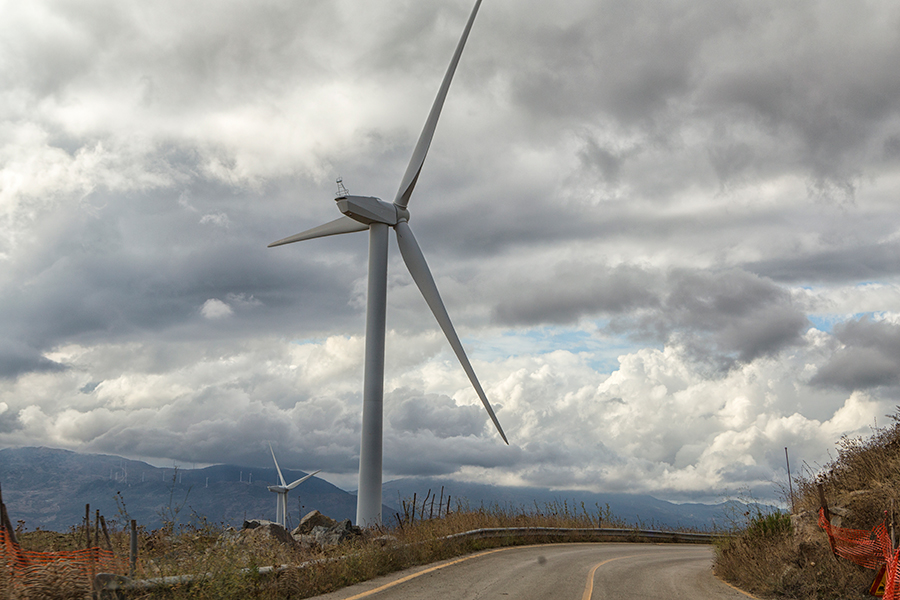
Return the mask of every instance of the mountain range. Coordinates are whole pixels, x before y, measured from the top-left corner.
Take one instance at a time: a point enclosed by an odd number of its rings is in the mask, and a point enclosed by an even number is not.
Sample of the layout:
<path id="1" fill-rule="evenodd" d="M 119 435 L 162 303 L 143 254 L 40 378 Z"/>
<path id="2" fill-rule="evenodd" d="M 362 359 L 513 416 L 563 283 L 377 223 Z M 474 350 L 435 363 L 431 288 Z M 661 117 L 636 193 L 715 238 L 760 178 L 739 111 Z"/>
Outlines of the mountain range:
<path id="1" fill-rule="evenodd" d="M 206 522 L 238 526 L 246 519 L 259 518 L 274 520 L 276 499 L 266 488 L 277 481 L 275 468 L 216 465 L 198 469 L 156 467 L 147 463 L 111 455 L 87 454 L 48 448 L 23 447 L 0 449 L 0 491 L 14 524 L 22 520 L 25 528 L 64 531 L 83 522 L 86 504 L 90 504 L 92 516 L 98 509 L 107 521 L 123 527 L 130 518 L 149 529 L 159 528 L 165 520 L 181 524 Z M 383 484 L 384 517 L 386 524 L 415 493 L 420 504 L 428 493 L 450 495 L 453 508 L 459 503 L 474 508 L 484 505 L 510 509 L 538 510 L 555 503 L 594 514 L 610 512 L 621 521 L 652 528 L 681 527 L 710 530 L 727 526 L 735 515 L 743 515 L 748 506 L 734 500 L 715 505 L 670 503 L 647 495 L 600 493 L 527 487 L 498 486 L 426 478 L 404 478 Z M 355 518 L 356 496 L 314 476 L 289 493 L 288 524 L 297 524 L 301 515 L 313 509 L 339 520 Z M 307 474 L 301 471 L 283 469 L 285 480 L 292 481 Z"/>

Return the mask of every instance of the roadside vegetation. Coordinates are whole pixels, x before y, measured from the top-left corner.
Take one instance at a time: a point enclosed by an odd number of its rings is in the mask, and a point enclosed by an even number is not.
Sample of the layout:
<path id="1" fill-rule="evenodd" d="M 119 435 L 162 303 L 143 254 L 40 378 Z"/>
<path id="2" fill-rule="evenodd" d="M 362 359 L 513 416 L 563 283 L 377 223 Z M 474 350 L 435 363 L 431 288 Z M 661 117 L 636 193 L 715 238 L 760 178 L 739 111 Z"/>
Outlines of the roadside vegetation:
<path id="1" fill-rule="evenodd" d="M 895 501 L 900 497 L 900 406 L 888 427 L 874 429 L 869 437 L 841 439 L 837 446 L 837 457 L 815 473 L 807 466 L 806 473 L 794 479 L 793 514 L 757 511 L 743 515 L 744 521 L 736 536 L 722 541 L 717 548 L 714 570 L 720 577 L 759 596 L 808 600 L 871 598 L 868 591 L 877 573 L 833 555 L 826 534 L 818 525 L 819 485 L 823 487 L 834 525 L 847 528 L 869 530 L 883 521 L 890 527 L 898 517 Z M 785 494 L 786 504 L 791 505 L 790 498 Z M 900 520 L 895 523 L 900 530 Z"/>
<path id="2" fill-rule="evenodd" d="M 500 505 L 472 507 L 463 502 L 433 518 L 433 509 L 423 503 L 413 515 L 411 501 L 405 504 L 405 515 L 385 515 L 386 521 L 394 525 L 366 531 L 363 535 L 329 548 L 302 548 L 298 545 L 282 544 L 267 536 L 238 535 L 195 515 L 186 524 L 167 523 L 162 529 L 147 531 L 139 528 L 139 558 L 135 577 L 140 579 L 189 574 L 207 574 L 198 580 L 143 594 L 131 593 L 128 598 L 221 600 L 245 598 L 281 600 L 310 597 L 412 566 L 421 565 L 496 546 L 532 543 L 528 538 L 446 540 L 445 536 L 483 528 L 528 527 L 593 528 L 598 527 L 635 528 L 613 517 L 608 507 L 588 507 L 561 501 L 529 509 L 506 507 Z M 84 533 L 74 528 L 66 533 L 20 530 L 19 539 L 24 549 L 38 551 L 74 550 L 84 546 Z M 129 553 L 129 533 L 111 522 L 110 537 L 114 551 L 126 570 Z M 86 582 L 79 592 L 50 598 L 83 598 L 88 591 Z M 0 600 L 27 600 L 23 597 L 0 594 Z M 273 573 L 266 573 L 268 566 L 284 566 Z"/>

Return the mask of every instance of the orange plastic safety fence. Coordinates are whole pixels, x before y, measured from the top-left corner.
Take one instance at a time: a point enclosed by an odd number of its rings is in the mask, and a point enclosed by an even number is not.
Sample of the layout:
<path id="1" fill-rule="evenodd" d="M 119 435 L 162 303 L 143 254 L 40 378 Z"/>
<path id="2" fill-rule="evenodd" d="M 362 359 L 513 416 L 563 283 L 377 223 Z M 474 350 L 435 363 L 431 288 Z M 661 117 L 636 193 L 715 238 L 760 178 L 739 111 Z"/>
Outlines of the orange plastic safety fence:
<path id="1" fill-rule="evenodd" d="M 900 590 L 898 584 L 898 563 L 900 563 L 900 549 L 894 551 L 884 523 L 877 525 L 870 531 L 849 529 L 832 526 L 829 521 L 825 518 L 824 509 L 819 510 L 819 524 L 828 535 L 831 546 L 834 553 L 857 564 L 870 569 L 878 570 L 882 565 L 886 565 L 884 600 L 900 600 Z"/>
<path id="2" fill-rule="evenodd" d="M 0 561 L 5 564 L 14 581 L 18 583 L 26 582 L 39 569 L 50 567 L 57 569 L 62 568 L 70 576 L 83 576 L 89 582 L 96 573 L 115 573 L 122 569 L 113 552 L 95 547 L 76 551 L 34 552 L 22 549 L 18 544 L 14 543 L 4 528 L 0 527 Z"/>
<path id="3" fill-rule="evenodd" d="M 883 522 L 870 531 L 833 527 L 824 516 L 824 510 L 820 509 L 819 514 L 819 524 L 828 535 L 835 553 L 844 558 L 869 569 L 878 569 L 887 562 L 887 558 L 892 554 L 891 542 Z"/>
<path id="4" fill-rule="evenodd" d="M 900 595 L 900 590 L 897 590 L 898 576 L 898 562 L 900 562 L 900 550 L 890 554 L 886 563 L 886 571 L 884 595 L 883 598 L 890 600 L 896 600 Z"/>

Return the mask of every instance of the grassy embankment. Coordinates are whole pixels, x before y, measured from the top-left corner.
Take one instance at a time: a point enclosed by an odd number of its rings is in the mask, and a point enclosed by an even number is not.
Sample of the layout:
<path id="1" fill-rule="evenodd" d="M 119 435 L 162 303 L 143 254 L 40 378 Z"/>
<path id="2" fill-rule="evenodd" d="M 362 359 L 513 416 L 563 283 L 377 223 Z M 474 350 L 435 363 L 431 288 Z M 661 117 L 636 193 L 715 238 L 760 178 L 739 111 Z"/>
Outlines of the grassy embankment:
<path id="1" fill-rule="evenodd" d="M 450 541 L 439 539 L 451 534 L 491 527 L 629 527 L 611 515 L 608 507 L 591 510 L 565 502 L 556 502 L 529 510 L 496 506 L 471 508 L 463 504 L 440 518 L 412 520 L 411 511 L 394 526 L 371 530 L 359 538 L 328 549 L 302 549 L 280 544 L 270 539 L 252 535 L 241 536 L 240 541 L 223 541 L 223 526 L 213 525 L 200 518 L 181 526 L 169 525 L 157 531 L 140 531 L 138 578 L 204 573 L 209 575 L 191 584 L 173 587 L 165 591 L 156 590 L 146 598 L 227 600 L 232 598 L 279 599 L 306 598 L 412 566 L 429 563 L 493 546 L 530 543 L 528 539 L 466 540 Z M 20 534 L 20 541 L 26 549 L 41 551 L 76 549 L 84 546 L 84 535 L 74 529 L 69 532 L 27 531 Z M 129 554 L 128 532 L 114 530 L 111 534 L 114 552 L 126 561 Z M 260 574 L 256 569 L 272 565 L 298 565 L 318 561 L 302 568 L 290 566 L 273 575 Z M 13 597 L 0 591 L 0 600 L 27 600 Z M 426 507 L 419 507 L 418 515 L 426 514 Z M 60 595 L 60 600 L 82 596 Z"/>
<path id="2" fill-rule="evenodd" d="M 807 600 L 870 598 L 867 591 L 875 576 L 875 571 L 860 567 L 831 553 L 826 534 L 816 525 L 819 505 L 818 486 L 822 483 L 833 517 L 832 524 L 848 528 L 869 530 L 884 520 L 891 522 L 894 499 L 900 498 L 900 406 L 890 426 L 877 429 L 867 438 L 844 438 L 838 444 L 836 458 L 817 473 L 798 477 L 794 481 L 795 495 L 793 515 L 756 513 L 747 516 L 749 523 L 740 536 L 719 545 L 714 569 L 718 575 L 746 590 L 761 596 Z"/>

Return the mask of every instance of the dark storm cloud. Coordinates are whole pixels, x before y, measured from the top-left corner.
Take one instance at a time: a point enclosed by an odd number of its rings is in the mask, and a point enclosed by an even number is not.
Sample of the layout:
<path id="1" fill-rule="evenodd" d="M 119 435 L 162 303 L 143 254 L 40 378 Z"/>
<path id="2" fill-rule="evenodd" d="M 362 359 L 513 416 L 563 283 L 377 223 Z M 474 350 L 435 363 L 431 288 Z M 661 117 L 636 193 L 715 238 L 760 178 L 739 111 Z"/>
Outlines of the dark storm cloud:
<path id="1" fill-rule="evenodd" d="M 387 419 L 392 427 L 399 431 L 418 432 L 422 430 L 428 430 L 438 437 L 471 436 L 482 434 L 485 427 L 486 411 L 479 405 L 457 406 L 456 402 L 448 396 L 431 394 L 425 395 L 417 394 L 405 389 L 397 389 L 386 395 L 385 402 L 395 405 L 388 412 Z"/>
<path id="2" fill-rule="evenodd" d="M 771 355 L 790 345 L 797 344 L 809 324 L 801 308 L 792 305 L 790 294 L 771 281 L 740 270 L 709 272 L 678 269 L 665 274 L 631 265 L 623 265 L 613 268 L 584 262 L 555 265 L 552 273 L 535 269 L 530 278 L 516 279 L 522 290 L 507 294 L 494 308 L 494 318 L 498 323 L 535 325 L 576 323 L 580 317 L 610 318 L 609 332 L 662 342 L 675 339 L 693 349 L 698 356 L 707 355 L 747 362 L 764 355 Z M 509 282 L 509 290 L 517 285 Z"/>
<path id="3" fill-rule="evenodd" d="M 854 243 L 850 247 L 803 254 L 796 256 L 785 256 L 769 260 L 746 264 L 744 268 L 778 281 L 793 283 L 837 283 L 849 281 L 865 282 L 890 278 L 900 274 L 900 243 L 890 241 L 878 243 Z"/>
<path id="4" fill-rule="evenodd" d="M 10 410 L 0 412 L 0 433 L 9 433 L 21 429 L 22 424 L 17 413 Z"/>
<path id="5" fill-rule="evenodd" d="M 667 275 L 666 290 L 661 296 L 659 308 L 646 311 L 633 317 L 613 318 L 608 328 L 612 332 L 622 333 L 665 342 L 673 340 L 686 345 L 697 357 L 728 363 L 733 360 L 748 362 L 761 356 L 773 355 L 783 348 L 800 343 L 802 334 L 810 324 L 801 308 L 792 306 L 790 294 L 770 281 L 742 271 L 706 272 L 676 270 Z"/>
<path id="6" fill-rule="evenodd" d="M 702 11 L 677 3 L 627 2 L 615 1 L 601 4 L 583 5 L 567 16 L 566 23 L 555 27 L 544 27 L 533 21 L 531 35 L 522 36 L 534 50 L 526 55 L 530 59 L 515 65 L 514 98 L 528 110 L 558 118 L 589 117 L 601 112 L 614 117 L 624 123 L 649 122 L 664 109 L 673 97 L 683 96 L 690 91 L 695 60 L 704 43 L 733 18 L 732 9 L 723 5 L 707 4 Z"/>
<path id="7" fill-rule="evenodd" d="M 37 349 L 29 347 L 20 341 L 8 338 L 0 342 L 0 378 L 14 378 L 25 373 L 36 372 L 50 372 L 63 370 L 65 366 L 44 357 Z"/>
<path id="8" fill-rule="evenodd" d="M 868 389 L 888 385 L 894 385 L 900 382 L 900 325 L 884 321 L 875 321 L 868 317 L 846 322 L 835 327 L 835 336 L 843 345 L 818 371 L 811 381 L 812 385 L 833 386 L 848 390 Z"/>
<path id="9" fill-rule="evenodd" d="M 84 6 L 55 5 L 50 19 L 39 11 L 16 11 L 20 27 L 6 30 L 2 44 L 6 58 L 2 76 L 38 95 L 62 96 L 87 83 L 102 86 L 108 79 L 122 77 L 121 83 L 139 92 L 145 105 L 218 106 L 223 98 L 248 98 L 264 87 L 269 89 L 290 84 L 291 78 L 313 76 L 320 68 L 308 46 L 309 31 L 322 31 L 336 17 L 328 4 L 320 2 L 293 4 L 265 3 L 252 6 L 226 0 L 179 5 L 163 2 L 150 11 L 137 4 L 103 1 Z M 272 70 L 283 76 L 271 78 Z"/>
<path id="10" fill-rule="evenodd" d="M 623 265 L 612 268 L 587 262 L 555 265 L 552 274 L 534 270 L 527 279 L 517 281 L 519 293 L 506 295 L 494 309 L 493 317 L 500 324 L 535 325 L 548 323 L 559 324 L 575 323 L 582 316 L 615 315 L 659 306 L 659 281 L 657 276 L 638 267 Z"/>
<path id="11" fill-rule="evenodd" d="M 423 430 L 417 433 L 398 432 L 386 437 L 384 450 L 385 470 L 397 475 L 408 476 L 412 475 L 423 476 L 448 474 L 458 471 L 462 465 L 484 468 L 509 467 L 521 464 L 526 458 L 525 452 L 519 446 L 505 446 L 501 440 L 484 437 L 456 436 L 446 438 L 435 436 L 432 432 Z"/>
<path id="12" fill-rule="evenodd" d="M 588 124 L 642 139 L 646 147 L 683 149 L 687 138 L 698 130 L 705 131 L 709 163 L 723 184 L 778 173 L 799 173 L 809 181 L 810 195 L 840 200 L 853 198 L 866 174 L 886 163 L 898 133 L 896 117 L 900 111 L 900 83 L 892 72 L 900 59 L 900 44 L 890 24 L 898 20 L 898 7 L 883 2 L 851 7 L 827 2 L 784 3 L 780 2 L 726 3 L 703 1 L 659 3 L 638 0 L 584 4 L 568 7 L 565 15 L 537 19 L 494 16 L 502 37 L 517 45 L 518 61 L 505 67 L 515 103 L 531 116 L 531 128 Z M 607 168 L 620 166 L 606 157 Z"/>

